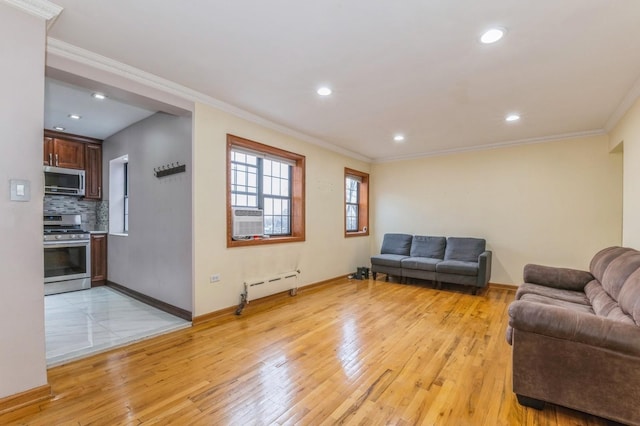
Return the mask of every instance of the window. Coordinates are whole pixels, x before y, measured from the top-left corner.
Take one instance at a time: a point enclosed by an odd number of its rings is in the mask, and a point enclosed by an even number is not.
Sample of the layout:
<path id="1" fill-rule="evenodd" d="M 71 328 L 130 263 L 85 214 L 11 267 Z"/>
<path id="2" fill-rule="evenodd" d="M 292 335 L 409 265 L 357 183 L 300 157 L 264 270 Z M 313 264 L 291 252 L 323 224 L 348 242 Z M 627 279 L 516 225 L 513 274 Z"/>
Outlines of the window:
<path id="1" fill-rule="evenodd" d="M 346 168 L 345 169 L 345 237 L 369 235 L 368 210 L 368 194 L 369 174 Z"/>
<path id="2" fill-rule="evenodd" d="M 124 216 L 124 233 L 128 233 L 129 228 L 128 224 L 129 212 L 129 178 L 128 161 L 124 163 L 124 206 L 123 210 Z"/>
<path id="3" fill-rule="evenodd" d="M 130 170 L 128 164 L 128 154 L 109 161 L 109 201 L 108 205 L 109 215 L 109 233 L 119 235 L 127 235 L 129 230 L 129 190 Z"/>
<path id="4" fill-rule="evenodd" d="M 227 247 L 295 241 L 304 241 L 304 183 L 305 157 L 300 155 L 262 144 L 232 135 L 227 135 L 227 184 Z M 249 240 L 233 240 L 233 209 L 236 207 L 256 208 L 262 210 L 264 219 L 264 238 Z"/>

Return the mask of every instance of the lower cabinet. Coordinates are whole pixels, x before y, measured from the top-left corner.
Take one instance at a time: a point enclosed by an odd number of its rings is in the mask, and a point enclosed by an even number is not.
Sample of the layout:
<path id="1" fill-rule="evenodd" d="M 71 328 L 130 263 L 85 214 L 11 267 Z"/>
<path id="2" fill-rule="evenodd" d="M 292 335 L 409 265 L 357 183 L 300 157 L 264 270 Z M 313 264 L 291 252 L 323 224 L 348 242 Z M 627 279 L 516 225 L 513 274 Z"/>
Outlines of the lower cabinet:
<path id="1" fill-rule="evenodd" d="M 107 234 L 91 234 L 91 277 L 92 287 L 103 285 L 107 278 Z"/>

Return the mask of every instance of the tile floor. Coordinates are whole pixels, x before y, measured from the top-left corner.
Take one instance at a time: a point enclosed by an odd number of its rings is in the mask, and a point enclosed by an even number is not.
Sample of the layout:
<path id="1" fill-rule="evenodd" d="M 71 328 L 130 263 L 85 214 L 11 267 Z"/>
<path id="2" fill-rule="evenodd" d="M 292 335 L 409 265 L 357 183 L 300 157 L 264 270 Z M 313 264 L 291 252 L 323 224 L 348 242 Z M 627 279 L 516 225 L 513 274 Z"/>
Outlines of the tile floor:
<path id="1" fill-rule="evenodd" d="M 48 367 L 63 364 L 72 360 L 156 335 L 183 328 L 189 327 L 191 323 L 138 301 L 107 287 L 97 287 L 87 290 L 45 296 L 45 319 L 46 355 Z"/>

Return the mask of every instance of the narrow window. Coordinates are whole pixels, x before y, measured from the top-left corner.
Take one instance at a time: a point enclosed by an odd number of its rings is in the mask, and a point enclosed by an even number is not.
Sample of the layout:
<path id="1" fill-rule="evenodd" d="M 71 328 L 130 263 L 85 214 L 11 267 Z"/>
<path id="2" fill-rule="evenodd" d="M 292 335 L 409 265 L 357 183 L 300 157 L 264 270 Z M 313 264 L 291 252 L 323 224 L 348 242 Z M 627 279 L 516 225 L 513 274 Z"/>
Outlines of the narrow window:
<path id="1" fill-rule="evenodd" d="M 368 208 L 368 196 L 369 174 L 346 168 L 345 169 L 345 237 L 356 236 L 369 235 L 369 226 L 368 219 L 369 215 Z"/>
<path id="2" fill-rule="evenodd" d="M 128 223 L 129 213 L 129 174 L 128 161 L 124 163 L 124 206 L 123 210 L 124 216 L 124 233 L 128 233 L 129 227 Z"/>

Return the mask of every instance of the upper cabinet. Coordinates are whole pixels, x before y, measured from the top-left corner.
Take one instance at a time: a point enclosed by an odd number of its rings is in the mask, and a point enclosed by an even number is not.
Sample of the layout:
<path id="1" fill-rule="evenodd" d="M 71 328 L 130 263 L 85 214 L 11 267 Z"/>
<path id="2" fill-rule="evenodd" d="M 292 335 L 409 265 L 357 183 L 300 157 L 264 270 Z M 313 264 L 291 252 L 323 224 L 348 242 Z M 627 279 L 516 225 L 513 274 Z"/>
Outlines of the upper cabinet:
<path id="1" fill-rule="evenodd" d="M 85 175 L 86 179 L 85 198 L 100 200 L 102 197 L 102 146 L 99 144 L 90 143 L 85 145 L 85 165 L 86 171 Z"/>
<path id="2" fill-rule="evenodd" d="M 84 163 L 85 157 L 84 144 L 81 142 L 66 140 L 57 138 L 45 137 L 44 144 L 44 165 L 76 169 L 84 169 Z"/>
<path id="3" fill-rule="evenodd" d="M 85 199 L 102 200 L 102 151 L 101 140 L 97 139 L 47 130 L 44 130 L 44 151 L 43 164 L 49 166 L 77 169 L 85 170 Z"/>

